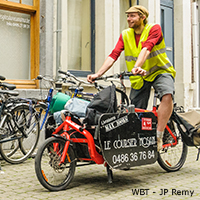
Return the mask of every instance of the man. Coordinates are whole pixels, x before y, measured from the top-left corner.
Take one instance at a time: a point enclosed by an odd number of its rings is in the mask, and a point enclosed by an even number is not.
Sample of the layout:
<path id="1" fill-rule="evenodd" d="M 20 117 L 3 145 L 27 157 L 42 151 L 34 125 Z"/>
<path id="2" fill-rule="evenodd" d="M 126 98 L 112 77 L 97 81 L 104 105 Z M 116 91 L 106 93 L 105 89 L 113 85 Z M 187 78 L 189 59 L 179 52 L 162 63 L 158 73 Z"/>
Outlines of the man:
<path id="1" fill-rule="evenodd" d="M 131 104 L 134 104 L 136 108 L 141 108 L 146 109 L 148 104 L 148 100 L 150 95 L 151 87 L 152 85 L 161 101 L 158 110 L 157 141 L 158 151 L 162 149 L 162 140 L 164 132 L 165 127 L 171 115 L 173 107 L 174 84 L 174 80 L 176 73 L 173 67 L 166 54 L 164 38 L 161 29 L 160 25 L 156 24 L 147 24 L 147 19 L 149 14 L 147 9 L 142 6 L 137 5 L 133 6 L 126 11 L 129 28 L 123 31 L 119 38 L 118 42 L 115 48 L 112 52 L 107 58 L 102 66 L 96 74 L 88 75 L 87 80 L 92 83 L 94 79 L 101 76 L 109 69 L 110 69 L 120 55 L 124 49 L 126 63 L 128 71 L 130 71 L 135 75 L 140 74 L 141 76 L 130 76 L 131 86 L 132 86 L 130 96 Z"/>

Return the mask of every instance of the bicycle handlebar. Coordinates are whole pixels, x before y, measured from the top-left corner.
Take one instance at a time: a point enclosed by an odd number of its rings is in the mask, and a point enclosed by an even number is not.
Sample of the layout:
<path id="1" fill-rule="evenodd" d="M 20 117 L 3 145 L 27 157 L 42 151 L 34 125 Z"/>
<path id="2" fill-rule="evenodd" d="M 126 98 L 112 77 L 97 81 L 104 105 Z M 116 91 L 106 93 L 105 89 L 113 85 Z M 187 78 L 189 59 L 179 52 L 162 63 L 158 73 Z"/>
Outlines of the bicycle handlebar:
<path id="1" fill-rule="evenodd" d="M 92 83 L 90 83 L 86 81 L 82 80 L 78 78 L 74 75 L 72 74 L 68 71 L 67 72 L 60 70 L 58 70 L 58 73 L 64 74 L 66 77 L 66 78 L 70 78 L 70 77 L 77 81 L 78 83 L 79 81 L 79 85 L 80 87 L 81 83 L 87 84 L 88 85 L 93 86 L 99 91 L 106 88 L 108 86 L 101 85 L 96 82 Z M 74 84 L 77 84 L 73 82 L 71 82 Z M 70 83 L 70 80 L 67 81 Z"/>
<path id="2" fill-rule="evenodd" d="M 58 74 L 59 73 L 63 74 L 68 77 L 72 77 L 72 78 L 80 83 L 83 83 L 89 85 L 87 84 L 91 85 L 89 82 L 82 80 L 78 78 L 69 72 L 70 71 L 65 72 L 61 70 L 58 70 Z"/>
<path id="3" fill-rule="evenodd" d="M 126 76 L 130 77 L 131 76 L 139 76 L 137 75 L 132 74 L 132 72 L 122 71 L 124 72 L 114 74 L 112 75 L 107 75 L 109 76 L 104 75 L 100 77 L 94 79 L 94 81 L 97 80 L 102 80 L 106 81 L 107 79 L 112 78 L 117 79 L 118 78 L 122 79 Z"/>
<path id="4" fill-rule="evenodd" d="M 38 75 L 35 79 L 32 80 L 44 80 L 52 83 L 56 83 L 55 82 L 54 80 L 50 78 L 46 78 L 46 77 L 42 75 Z"/>

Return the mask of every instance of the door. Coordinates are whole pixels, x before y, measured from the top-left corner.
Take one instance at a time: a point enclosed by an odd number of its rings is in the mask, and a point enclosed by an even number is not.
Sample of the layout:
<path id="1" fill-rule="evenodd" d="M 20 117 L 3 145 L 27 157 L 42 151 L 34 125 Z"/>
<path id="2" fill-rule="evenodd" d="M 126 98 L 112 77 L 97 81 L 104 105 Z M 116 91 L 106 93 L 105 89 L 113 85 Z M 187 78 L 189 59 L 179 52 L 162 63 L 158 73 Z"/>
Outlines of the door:
<path id="1" fill-rule="evenodd" d="M 173 65 L 174 63 L 174 29 L 173 24 L 174 26 L 173 6 L 173 0 L 162 0 L 160 1 L 161 17 L 161 26 L 164 36 L 166 47 L 166 52 L 168 57 L 172 63 Z"/>

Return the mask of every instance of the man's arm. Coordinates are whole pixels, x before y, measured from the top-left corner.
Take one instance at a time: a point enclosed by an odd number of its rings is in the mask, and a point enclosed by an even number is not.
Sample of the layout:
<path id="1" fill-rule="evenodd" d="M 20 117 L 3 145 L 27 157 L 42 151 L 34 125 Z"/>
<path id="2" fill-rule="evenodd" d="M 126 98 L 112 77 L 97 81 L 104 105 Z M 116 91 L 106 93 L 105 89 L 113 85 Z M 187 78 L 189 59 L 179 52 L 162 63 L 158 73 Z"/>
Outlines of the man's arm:
<path id="1" fill-rule="evenodd" d="M 146 71 L 145 70 L 141 68 L 144 63 L 149 55 L 150 53 L 150 52 L 146 47 L 142 49 L 136 61 L 134 68 L 131 70 L 134 75 L 138 74 L 145 75 L 146 75 Z"/>
<path id="2" fill-rule="evenodd" d="M 97 73 L 98 77 L 102 76 L 103 74 L 111 68 L 115 61 L 114 59 L 109 56 L 108 56 L 104 62 L 102 66 Z"/>
<path id="3" fill-rule="evenodd" d="M 136 61 L 135 66 L 132 70 L 132 73 L 136 75 L 137 74 L 145 75 L 145 70 L 144 70 L 141 68 L 144 63 L 149 55 L 154 46 L 160 43 L 162 40 L 163 39 L 162 32 L 160 25 L 156 24 L 151 29 L 149 33 L 149 35 L 147 39 L 143 44 L 142 42 L 142 49 L 139 55 L 137 60 Z"/>
<path id="4" fill-rule="evenodd" d="M 116 61 L 120 55 L 121 53 L 124 49 L 124 44 L 122 36 L 122 35 L 121 33 L 117 43 L 115 47 L 109 56 L 110 57 L 114 59 Z"/>
<path id="5" fill-rule="evenodd" d="M 95 78 L 100 77 L 107 71 L 111 68 L 115 61 L 114 59 L 109 56 L 108 56 L 104 62 L 102 66 L 97 73 L 90 75 L 87 76 L 87 81 L 92 83 Z"/>

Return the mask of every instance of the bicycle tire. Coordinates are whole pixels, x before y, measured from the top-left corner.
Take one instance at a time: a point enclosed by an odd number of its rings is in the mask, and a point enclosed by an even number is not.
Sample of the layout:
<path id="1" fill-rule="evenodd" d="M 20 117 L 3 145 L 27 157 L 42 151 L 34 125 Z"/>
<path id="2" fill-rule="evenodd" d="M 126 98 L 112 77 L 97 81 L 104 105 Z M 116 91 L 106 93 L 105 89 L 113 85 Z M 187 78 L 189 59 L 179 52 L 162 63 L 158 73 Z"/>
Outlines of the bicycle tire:
<path id="1" fill-rule="evenodd" d="M 38 150 L 35 160 L 35 169 L 36 175 L 39 181 L 43 186 L 44 187 L 50 191 L 58 191 L 66 189 L 69 184 L 72 180 L 74 176 L 76 165 L 76 161 L 74 152 L 73 147 L 69 146 L 67 154 L 65 163 L 61 165 L 59 165 L 61 156 L 62 155 L 64 146 L 66 142 L 64 139 L 51 137 L 47 139 L 44 143 Z M 54 144 L 56 143 L 60 144 L 59 145 L 59 152 L 54 151 L 53 143 Z"/>
<path id="2" fill-rule="evenodd" d="M 172 147 L 167 147 L 159 152 L 158 153 L 158 158 L 157 160 L 159 164 L 162 168 L 168 172 L 174 172 L 179 170 L 184 164 L 186 160 L 188 149 L 187 145 L 182 141 L 182 137 L 181 134 L 178 129 L 177 124 L 174 120 L 170 119 L 168 123 L 168 125 L 171 130 L 176 137 L 178 142 L 177 145 L 171 146 Z M 163 144 L 172 143 L 174 142 L 174 140 L 169 132 L 168 132 L 166 128 L 164 133 L 163 140 Z"/>
<path id="3" fill-rule="evenodd" d="M 10 118 L 7 114 L 7 117 L 2 127 L 1 131 L 5 131 L 7 135 L 6 139 L 14 139 L 12 141 L 8 141 L 6 142 L 0 143 L 0 153 L 3 159 L 12 164 L 18 164 L 23 162 L 28 159 L 36 147 L 38 142 L 40 133 L 38 119 L 33 109 L 32 115 L 31 113 L 28 104 L 20 104 L 16 106 L 10 111 L 12 117 Z M 14 121 L 18 124 L 19 128 L 10 126 L 11 124 L 14 125 Z M 23 136 L 20 130 L 19 129 L 23 130 L 26 133 L 27 137 Z M 13 147 L 13 143 L 15 144 Z"/>

